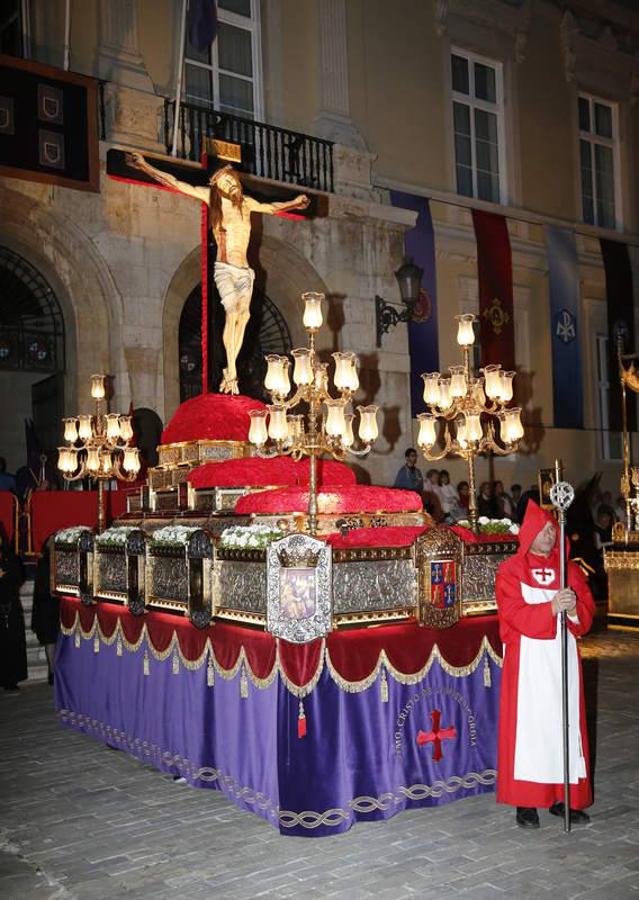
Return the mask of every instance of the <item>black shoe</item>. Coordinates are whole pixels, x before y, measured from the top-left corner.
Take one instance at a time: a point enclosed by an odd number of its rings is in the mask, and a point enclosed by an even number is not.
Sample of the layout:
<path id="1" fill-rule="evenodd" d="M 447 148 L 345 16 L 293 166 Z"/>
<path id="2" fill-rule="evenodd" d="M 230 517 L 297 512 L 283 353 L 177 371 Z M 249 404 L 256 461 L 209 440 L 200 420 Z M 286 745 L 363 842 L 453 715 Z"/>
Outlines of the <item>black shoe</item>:
<path id="1" fill-rule="evenodd" d="M 540 825 L 539 817 L 536 808 L 521 807 L 517 807 L 516 818 L 516 822 L 519 827 L 525 828 L 538 829 Z"/>
<path id="2" fill-rule="evenodd" d="M 590 816 L 584 811 L 582 810 L 570 809 L 570 824 L 588 824 L 590 821 Z M 563 819 L 565 807 L 563 802 L 557 801 L 549 808 L 549 812 L 551 815 L 559 817 Z"/>
<path id="3" fill-rule="evenodd" d="M 48 683 L 51 687 L 54 683 L 54 674 L 53 672 L 49 672 L 48 675 Z"/>

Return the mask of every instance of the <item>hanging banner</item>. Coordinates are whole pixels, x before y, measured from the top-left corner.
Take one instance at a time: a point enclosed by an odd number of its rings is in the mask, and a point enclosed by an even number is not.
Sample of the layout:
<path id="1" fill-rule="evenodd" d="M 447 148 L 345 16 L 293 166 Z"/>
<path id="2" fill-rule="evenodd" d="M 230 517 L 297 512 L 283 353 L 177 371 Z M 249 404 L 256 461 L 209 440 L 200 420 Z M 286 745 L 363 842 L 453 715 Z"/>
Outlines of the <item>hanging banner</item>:
<path id="1" fill-rule="evenodd" d="M 618 343 L 621 337 L 625 353 L 636 350 L 635 343 L 633 290 L 632 269 L 627 245 L 619 241 L 613 241 L 601 238 L 600 243 L 605 272 L 607 304 L 609 363 L 609 427 L 612 432 L 622 430 L 621 393 L 617 353 Z M 636 430 L 636 404 L 634 395 L 629 391 L 627 400 L 628 426 L 630 431 Z"/>
<path id="2" fill-rule="evenodd" d="M 479 210 L 472 210 L 473 220 L 477 244 L 478 259 L 480 340 L 482 365 L 499 364 L 507 371 L 515 368 L 513 295 L 511 250 L 506 220 L 503 216 Z"/>
<path id="3" fill-rule="evenodd" d="M 555 428 L 583 428 L 583 400 L 580 321 L 580 289 L 578 260 L 575 235 L 572 230 L 546 225 L 545 237 L 549 269 L 549 297 L 550 307 L 554 424 Z"/>
<path id="4" fill-rule="evenodd" d="M 397 191 L 390 191 L 392 206 L 418 211 L 416 226 L 405 233 L 405 252 L 407 257 L 411 257 L 416 265 L 423 269 L 420 297 L 415 313 L 415 319 L 408 324 L 411 390 L 411 413 L 413 417 L 424 410 L 422 373 L 436 371 L 439 367 L 437 321 L 436 284 L 434 232 L 428 198 Z"/>

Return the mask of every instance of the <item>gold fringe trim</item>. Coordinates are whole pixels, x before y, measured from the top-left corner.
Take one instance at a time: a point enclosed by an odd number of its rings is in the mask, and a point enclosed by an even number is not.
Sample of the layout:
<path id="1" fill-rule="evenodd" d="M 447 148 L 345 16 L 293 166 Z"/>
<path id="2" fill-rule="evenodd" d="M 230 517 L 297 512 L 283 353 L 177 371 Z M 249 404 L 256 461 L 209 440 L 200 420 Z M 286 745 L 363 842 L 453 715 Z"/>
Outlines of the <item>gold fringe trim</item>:
<path id="1" fill-rule="evenodd" d="M 473 674 L 479 665 L 484 665 L 484 676 L 486 680 L 486 667 L 490 678 L 489 658 L 500 668 L 504 663 L 485 635 L 475 657 L 468 665 L 457 667 L 445 661 L 437 644 L 434 645 L 426 663 L 416 672 L 411 674 L 400 672 L 390 661 L 385 650 L 381 651 L 374 667 L 367 677 L 358 681 L 349 681 L 340 674 L 332 662 L 326 640 L 322 639 L 318 665 L 312 677 L 303 685 L 297 685 L 288 677 L 281 663 L 279 638 L 276 642 L 276 655 L 273 667 L 267 677 L 260 677 L 252 671 L 244 646 L 240 647 L 236 663 L 230 668 L 224 668 L 216 658 L 211 641 L 208 637 L 200 654 L 195 660 L 187 659 L 182 650 L 175 630 L 165 650 L 159 650 L 153 645 L 146 623 L 142 627 L 139 637 L 134 643 L 127 639 L 119 617 L 111 636 L 103 632 L 96 615 L 89 630 L 85 631 L 82 627 L 78 610 L 73 623 L 68 627 L 61 623 L 61 633 L 67 637 L 74 637 L 75 648 L 79 648 L 82 640 L 94 640 L 94 652 L 99 652 L 100 643 L 109 646 L 116 642 L 117 655 L 121 657 L 123 649 L 135 654 L 145 642 L 144 674 L 149 672 L 149 654 L 158 661 L 164 661 L 172 655 L 172 672 L 179 675 L 181 666 L 190 671 L 196 671 L 203 666 L 207 666 L 207 684 L 213 687 L 216 674 L 225 680 L 234 680 L 240 672 L 242 680 L 248 680 L 258 689 L 267 689 L 278 676 L 291 694 L 302 701 L 316 688 L 326 666 L 331 679 L 345 692 L 359 693 L 369 689 L 379 680 L 381 701 L 386 702 L 388 689 L 387 676 L 401 684 L 412 685 L 424 680 L 436 661 L 446 674 L 458 678 Z"/>

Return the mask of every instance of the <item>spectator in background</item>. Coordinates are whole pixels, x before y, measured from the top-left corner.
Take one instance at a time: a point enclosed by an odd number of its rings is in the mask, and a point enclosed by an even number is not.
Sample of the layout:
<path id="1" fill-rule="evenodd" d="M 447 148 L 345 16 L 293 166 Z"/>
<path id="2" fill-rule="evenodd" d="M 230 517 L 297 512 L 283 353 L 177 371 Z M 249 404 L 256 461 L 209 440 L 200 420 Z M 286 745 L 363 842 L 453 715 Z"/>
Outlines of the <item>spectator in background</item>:
<path id="1" fill-rule="evenodd" d="M 0 490 L 15 492 L 16 488 L 16 480 L 14 475 L 6 471 L 6 460 L 4 457 L 0 457 Z"/>
<path id="2" fill-rule="evenodd" d="M 480 486 L 480 492 L 477 499 L 477 508 L 478 516 L 484 516 L 490 519 L 501 518 L 500 507 L 494 492 L 493 484 L 488 481 L 484 481 Z"/>
<path id="3" fill-rule="evenodd" d="M 441 470 L 439 473 L 438 485 L 439 483 L 439 494 L 442 510 L 445 516 L 451 516 L 459 503 L 459 498 L 457 490 L 450 482 L 449 474 L 447 470 Z"/>
<path id="4" fill-rule="evenodd" d="M 516 483 L 511 485 L 510 497 L 511 497 L 513 512 L 513 517 L 514 521 L 518 521 L 518 517 L 517 513 L 518 507 L 521 497 L 522 489 L 520 483 Z"/>
<path id="5" fill-rule="evenodd" d="M 422 473 L 416 465 L 417 459 L 417 451 L 413 448 L 408 448 L 405 452 L 405 464 L 399 470 L 395 479 L 394 486 L 396 488 L 411 490 L 417 492 L 422 497 L 424 489 L 424 481 Z"/>
<path id="6" fill-rule="evenodd" d="M 3 530 L 0 527 L 0 685 L 8 692 L 18 692 L 18 682 L 26 680 L 28 676 L 24 616 L 19 594 L 24 578 L 23 567 L 14 552 Z"/>
<path id="7" fill-rule="evenodd" d="M 443 511 L 439 483 L 439 474 L 436 469 L 432 469 L 427 472 L 424 484 L 424 507 L 436 522 L 441 522 L 445 515 Z"/>
<path id="8" fill-rule="evenodd" d="M 595 544 L 598 550 L 602 550 L 605 545 L 612 542 L 612 530 L 615 519 L 613 508 L 603 504 L 598 507 L 594 530 L 595 538 Z"/>
<path id="9" fill-rule="evenodd" d="M 31 630 L 36 634 L 39 644 L 44 646 L 47 660 L 49 685 L 53 685 L 54 673 L 54 657 L 56 644 L 59 631 L 59 601 L 57 596 L 51 593 L 50 584 L 50 556 L 51 544 L 54 537 L 52 534 L 44 544 L 42 554 L 37 563 L 35 573 Z"/>
<path id="10" fill-rule="evenodd" d="M 464 513 L 464 517 L 468 514 L 470 498 L 470 493 L 468 481 L 460 481 L 457 486 L 457 490 L 459 501 L 459 508 Z"/>
<path id="11" fill-rule="evenodd" d="M 500 512 L 500 518 L 506 517 L 512 520 L 514 519 L 514 510 L 513 503 L 509 495 L 505 491 L 502 480 L 494 481 L 494 493 Z"/>

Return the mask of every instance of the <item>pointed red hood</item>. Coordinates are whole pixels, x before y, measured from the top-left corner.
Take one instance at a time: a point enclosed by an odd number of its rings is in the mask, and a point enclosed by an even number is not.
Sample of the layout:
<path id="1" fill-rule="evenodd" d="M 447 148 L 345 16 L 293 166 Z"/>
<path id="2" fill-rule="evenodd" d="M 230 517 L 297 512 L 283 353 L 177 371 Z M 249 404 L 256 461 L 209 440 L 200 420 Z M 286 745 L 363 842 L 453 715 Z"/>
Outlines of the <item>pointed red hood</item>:
<path id="1" fill-rule="evenodd" d="M 519 553 L 524 554 L 529 554 L 531 545 L 535 538 L 547 523 L 550 522 L 554 525 L 557 531 L 557 535 L 554 546 L 550 555 L 551 557 L 558 549 L 558 527 L 555 518 L 548 512 L 543 510 L 533 501 L 529 499 L 526 509 L 525 515 L 519 531 Z"/>

